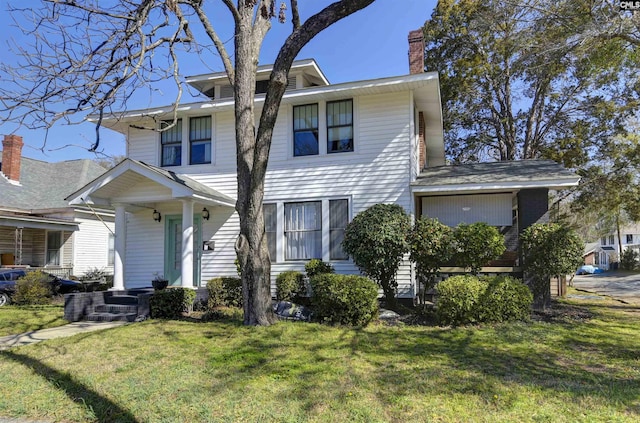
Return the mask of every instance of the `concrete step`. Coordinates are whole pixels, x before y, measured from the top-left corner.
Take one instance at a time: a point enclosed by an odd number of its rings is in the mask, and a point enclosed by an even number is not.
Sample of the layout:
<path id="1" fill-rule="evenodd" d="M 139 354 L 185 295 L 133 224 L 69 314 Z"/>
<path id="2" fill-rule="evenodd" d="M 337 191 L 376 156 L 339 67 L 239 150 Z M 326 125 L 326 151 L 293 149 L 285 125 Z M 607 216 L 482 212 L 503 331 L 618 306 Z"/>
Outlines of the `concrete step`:
<path id="1" fill-rule="evenodd" d="M 94 308 L 94 312 L 99 313 L 126 314 L 129 313 L 137 313 L 137 305 L 117 304 L 106 304 L 102 305 L 96 305 Z"/>
<path id="2" fill-rule="evenodd" d="M 91 321 L 103 321 L 107 322 L 114 321 L 126 321 L 131 322 L 135 321 L 136 317 L 137 317 L 136 313 L 119 313 L 97 312 L 93 312 L 86 316 L 86 320 Z"/>

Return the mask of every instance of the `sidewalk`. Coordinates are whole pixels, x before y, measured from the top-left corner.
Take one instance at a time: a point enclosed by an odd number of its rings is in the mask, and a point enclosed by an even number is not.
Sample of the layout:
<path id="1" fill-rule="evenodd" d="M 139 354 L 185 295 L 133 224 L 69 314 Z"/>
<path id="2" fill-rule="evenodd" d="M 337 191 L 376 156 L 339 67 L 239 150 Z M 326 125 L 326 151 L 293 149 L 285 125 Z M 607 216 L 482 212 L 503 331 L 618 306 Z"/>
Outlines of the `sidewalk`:
<path id="1" fill-rule="evenodd" d="M 14 335 L 0 337 L 0 350 L 5 350 L 14 347 L 27 345 L 50 339 L 72 336 L 76 334 L 118 327 L 129 323 L 127 322 L 90 322 L 75 322 L 59 327 L 45 329 Z"/>

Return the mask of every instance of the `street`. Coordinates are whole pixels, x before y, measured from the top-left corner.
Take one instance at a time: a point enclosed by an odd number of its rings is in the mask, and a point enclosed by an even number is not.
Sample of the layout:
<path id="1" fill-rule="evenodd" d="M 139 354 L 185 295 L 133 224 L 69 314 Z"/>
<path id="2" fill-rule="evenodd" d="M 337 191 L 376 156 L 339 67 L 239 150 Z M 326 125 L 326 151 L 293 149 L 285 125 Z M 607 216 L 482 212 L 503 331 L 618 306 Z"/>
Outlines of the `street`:
<path id="1" fill-rule="evenodd" d="M 610 271 L 601 274 L 585 275 L 576 275 L 573 280 L 573 286 L 577 289 L 602 295 L 606 295 L 630 304 L 640 305 L 640 273 L 634 273 L 626 271 Z"/>

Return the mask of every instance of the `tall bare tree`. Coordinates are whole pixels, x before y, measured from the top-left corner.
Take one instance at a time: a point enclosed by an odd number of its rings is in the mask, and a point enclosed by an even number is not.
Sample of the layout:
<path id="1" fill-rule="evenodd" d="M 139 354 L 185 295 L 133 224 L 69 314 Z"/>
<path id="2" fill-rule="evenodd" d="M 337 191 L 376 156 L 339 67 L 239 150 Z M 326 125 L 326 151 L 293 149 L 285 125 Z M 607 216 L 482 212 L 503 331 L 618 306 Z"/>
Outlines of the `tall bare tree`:
<path id="1" fill-rule="evenodd" d="M 327 6 L 302 22 L 297 0 L 277 2 L 273 0 L 220 0 L 215 2 L 200 0 L 41 0 L 40 5 L 27 8 L 12 7 L 14 19 L 23 29 L 28 46 L 20 41 L 15 45 L 23 61 L 16 66 L 0 66 L 0 77 L 7 82 L 0 89 L 1 121 L 17 122 L 28 127 L 49 127 L 59 120 L 72 122 L 77 114 L 97 114 L 98 128 L 104 115 L 116 116 L 126 110 L 132 95 L 141 89 L 152 90 L 157 81 L 173 78 L 178 87 L 173 116 L 182 97 L 180 59 L 185 54 L 203 54 L 215 51 L 219 55 L 234 91 L 238 186 L 236 207 L 240 220 L 240 232 L 236 244 L 236 251 L 242 268 L 244 323 L 248 325 L 270 325 L 274 319 L 270 304 L 270 261 L 264 233 L 263 207 L 264 181 L 274 127 L 292 63 L 299 51 L 316 35 L 334 23 L 370 5 L 375 0 L 339 0 Z M 263 109 L 256 129 L 254 103 L 256 74 L 261 47 L 274 18 L 284 23 L 290 13 L 291 33 L 280 48 L 271 73 Z M 234 30 L 232 56 L 218 30 L 231 20 Z M 99 147 L 98 131 L 94 148 Z"/>

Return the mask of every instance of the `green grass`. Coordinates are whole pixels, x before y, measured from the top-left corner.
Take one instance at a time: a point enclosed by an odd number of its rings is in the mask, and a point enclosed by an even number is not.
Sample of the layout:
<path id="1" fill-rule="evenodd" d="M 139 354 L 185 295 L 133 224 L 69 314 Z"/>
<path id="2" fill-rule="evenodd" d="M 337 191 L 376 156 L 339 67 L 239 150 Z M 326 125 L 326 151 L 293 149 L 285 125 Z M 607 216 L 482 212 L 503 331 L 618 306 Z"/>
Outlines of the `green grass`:
<path id="1" fill-rule="evenodd" d="M 9 306 L 0 307 L 0 336 L 12 335 L 68 324 L 69 322 L 63 319 L 64 309 L 62 305 L 23 306 Z"/>
<path id="2" fill-rule="evenodd" d="M 370 325 L 366 330 L 286 322 L 267 328 L 244 327 L 237 321 L 204 323 L 154 320 L 0 352 L 0 416 L 78 422 L 254 422 L 265 421 L 290 422 L 516 422 L 634 422 L 640 420 L 640 309 L 609 301 L 576 301 L 564 306 L 569 312 L 553 317 L 554 322 L 533 322 L 454 328 Z"/>

